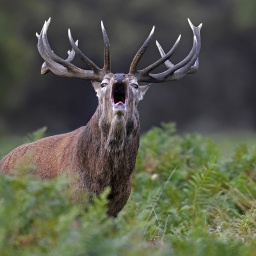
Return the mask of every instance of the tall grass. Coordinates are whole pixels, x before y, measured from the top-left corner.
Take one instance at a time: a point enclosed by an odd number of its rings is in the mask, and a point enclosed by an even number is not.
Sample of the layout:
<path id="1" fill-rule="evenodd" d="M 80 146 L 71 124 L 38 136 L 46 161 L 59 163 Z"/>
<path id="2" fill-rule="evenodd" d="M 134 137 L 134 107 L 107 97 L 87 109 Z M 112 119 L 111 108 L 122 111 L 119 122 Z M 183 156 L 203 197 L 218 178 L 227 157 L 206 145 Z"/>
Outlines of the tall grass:
<path id="1" fill-rule="evenodd" d="M 204 256 L 219 255 L 256 255 L 256 149 L 244 145 L 235 149 L 229 159 L 221 158 L 217 146 L 209 139 L 193 134 L 182 136 L 176 135 L 173 124 L 166 124 L 161 128 L 155 128 L 151 130 L 142 137 L 136 168 L 133 179 L 133 191 L 127 204 L 116 219 L 110 219 L 105 214 L 105 208 L 107 191 L 88 208 L 86 213 L 81 206 L 71 204 L 70 193 L 64 177 L 48 181 L 42 181 L 28 175 L 16 176 L 0 176 L 0 255 L 60 255 L 64 256 L 97 255 L 176 255 Z M 34 135 L 30 135 L 29 140 L 37 139 L 44 134 L 42 130 Z"/>

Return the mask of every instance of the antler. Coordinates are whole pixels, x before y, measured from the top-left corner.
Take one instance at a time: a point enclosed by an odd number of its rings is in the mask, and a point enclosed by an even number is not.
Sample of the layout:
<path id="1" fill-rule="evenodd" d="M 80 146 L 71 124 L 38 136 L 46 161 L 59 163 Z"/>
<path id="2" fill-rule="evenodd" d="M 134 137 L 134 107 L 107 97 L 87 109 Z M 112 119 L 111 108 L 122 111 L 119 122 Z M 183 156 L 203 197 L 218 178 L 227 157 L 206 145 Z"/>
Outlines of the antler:
<path id="1" fill-rule="evenodd" d="M 38 50 L 41 56 L 45 61 L 42 66 L 41 74 L 45 74 L 49 71 L 51 71 L 55 74 L 60 76 L 81 78 L 100 82 L 103 78 L 105 74 L 110 72 L 110 45 L 108 37 L 102 21 L 101 23 L 104 45 L 104 67 L 101 69 L 92 61 L 82 53 L 78 46 L 78 41 L 75 42 L 71 34 L 71 30 L 68 30 L 68 35 L 72 50 L 68 52 L 68 58 L 65 60 L 56 55 L 52 50 L 49 44 L 47 34 L 48 28 L 51 21 L 51 17 L 47 22 L 45 22 L 40 35 L 36 34 L 38 38 Z M 84 62 L 89 66 L 91 70 L 84 70 L 77 67 L 71 63 L 75 56 L 76 53 L 81 59 Z"/>
<path id="2" fill-rule="evenodd" d="M 178 80 L 187 74 L 191 74 L 196 72 L 199 67 L 199 58 L 198 58 L 201 46 L 200 30 L 202 26 L 202 23 L 197 27 L 194 26 L 188 18 L 189 24 L 193 32 L 193 45 L 191 50 L 187 57 L 183 60 L 175 65 L 168 60 L 172 56 L 178 45 L 181 37 L 181 35 L 179 36 L 171 50 L 166 54 L 158 42 L 156 41 L 157 46 L 161 56 L 161 58 L 152 64 L 142 70 L 137 70 L 137 66 L 142 56 L 145 52 L 152 38 L 154 30 L 154 26 L 150 34 L 139 50 L 136 54 L 131 64 L 129 73 L 135 75 L 140 82 L 147 82 L 156 83 L 163 82 L 171 80 Z M 164 63 L 168 69 L 163 72 L 155 74 L 151 73 L 151 72 Z"/>

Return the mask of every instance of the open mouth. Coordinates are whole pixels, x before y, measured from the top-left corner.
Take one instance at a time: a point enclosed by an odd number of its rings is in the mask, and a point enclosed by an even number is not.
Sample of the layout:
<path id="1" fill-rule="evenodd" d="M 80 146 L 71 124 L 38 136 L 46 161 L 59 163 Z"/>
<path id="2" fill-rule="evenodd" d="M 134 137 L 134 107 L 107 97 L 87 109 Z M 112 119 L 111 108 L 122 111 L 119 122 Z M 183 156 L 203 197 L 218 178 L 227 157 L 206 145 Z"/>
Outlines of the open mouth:
<path id="1" fill-rule="evenodd" d="M 123 83 L 114 83 L 112 89 L 112 102 L 115 108 L 116 107 L 125 107 L 127 99 L 127 89 L 125 84 Z"/>

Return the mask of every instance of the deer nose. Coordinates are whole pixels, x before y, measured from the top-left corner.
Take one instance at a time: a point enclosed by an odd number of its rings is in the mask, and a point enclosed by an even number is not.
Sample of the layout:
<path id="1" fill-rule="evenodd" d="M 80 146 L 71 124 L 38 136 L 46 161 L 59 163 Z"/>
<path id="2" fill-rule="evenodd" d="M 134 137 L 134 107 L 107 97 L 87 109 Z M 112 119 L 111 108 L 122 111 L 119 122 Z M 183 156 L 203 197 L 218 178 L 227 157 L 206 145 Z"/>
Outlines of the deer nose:
<path id="1" fill-rule="evenodd" d="M 121 73 L 118 73 L 114 75 L 114 77 L 115 83 L 122 84 L 125 82 L 125 74 Z"/>

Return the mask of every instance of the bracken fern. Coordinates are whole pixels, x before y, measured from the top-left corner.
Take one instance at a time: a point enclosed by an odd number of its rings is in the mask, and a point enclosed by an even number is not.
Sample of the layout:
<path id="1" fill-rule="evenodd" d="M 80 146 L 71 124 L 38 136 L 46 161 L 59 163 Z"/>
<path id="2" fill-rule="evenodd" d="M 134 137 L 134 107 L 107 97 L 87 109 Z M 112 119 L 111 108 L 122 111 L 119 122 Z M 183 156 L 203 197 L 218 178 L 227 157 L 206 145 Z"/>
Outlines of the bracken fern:
<path id="1" fill-rule="evenodd" d="M 245 145 L 239 146 L 234 152 L 230 159 L 220 159 L 217 146 L 208 139 L 196 134 L 191 134 L 180 136 L 175 134 L 174 124 L 165 124 L 160 128 L 154 128 L 142 136 L 140 149 L 133 181 L 133 191 L 127 204 L 116 219 L 110 219 L 105 214 L 108 190 L 99 198 L 95 198 L 85 211 L 83 206 L 72 204 L 71 193 L 63 176 L 55 180 L 42 181 L 23 171 L 21 175 L 15 176 L 8 176 L 0 175 L 0 249 L 1 255 L 60 255 L 64 256 L 97 255 L 154 255 L 195 255 L 199 256 L 232 255 L 255 256 L 256 246 L 256 152 L 255 148 L 250 149 Z M 40 138 L 45 131 L 44 129 L 31 135 L 29 141 Z M 25 170 L 32 167 L 21 166 Z"/>

